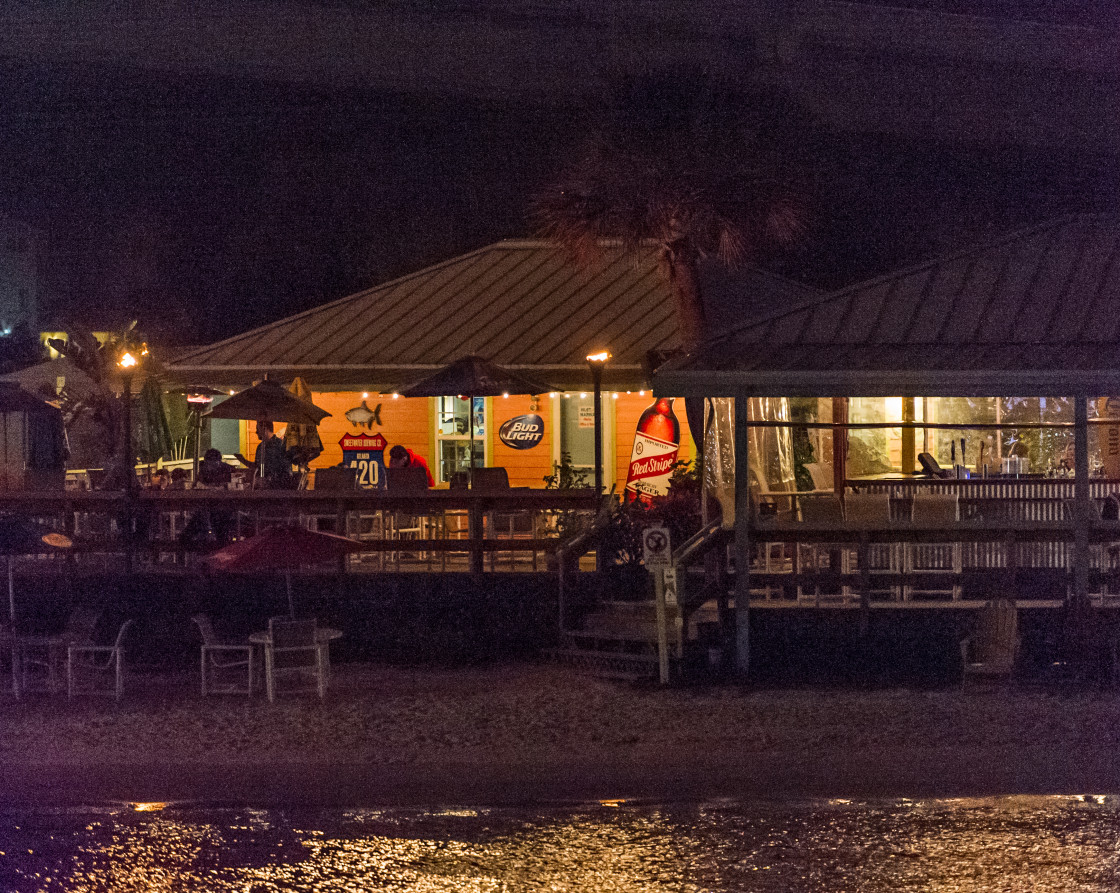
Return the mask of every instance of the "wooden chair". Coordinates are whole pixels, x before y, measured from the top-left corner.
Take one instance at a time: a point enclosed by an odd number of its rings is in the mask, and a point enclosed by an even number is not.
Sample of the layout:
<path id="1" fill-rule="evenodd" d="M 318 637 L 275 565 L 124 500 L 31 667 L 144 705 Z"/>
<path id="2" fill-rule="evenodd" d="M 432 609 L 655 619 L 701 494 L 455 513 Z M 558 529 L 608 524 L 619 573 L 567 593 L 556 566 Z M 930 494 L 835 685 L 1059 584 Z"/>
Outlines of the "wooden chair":
<path id="1" fill-rule="evenodd" d="M 849 565 L 849 548 L 846 544 L 822 542 L 798 543 L 798 567 L 820 575 L 825 561 L 833 572 L 847 573 Z M 798 511 L 801 522 L 818 526 L 841 528 L 844 523 L 843 507 L 836 494 L 798 496 Z M 812 597 L 819 603 L 823 595 L 819 580 L 813 587 Z M 804 586 L 798 586 L 798 600 L 807 598 Z M 842 586 L 837 593 L 842 599 L 849 595 Z M 834 562 L 838 562 L 840 566 L 834 566 Z"/>
<path id="2" fill-rule="evenodd" d="M 390 495 L 418 495 L 428 492 L 427 474 L 424 469 L 418 466 L 409 466 L 401 468 L 386 468 L 387 489 Z M 388 513 L 388 537 L 395 539 L 426 538 L 432 528 L 427 515 L 416 515 L 406 512 L 394 511 Z M 425 550 L 414 553 L 419 560 L 428 562 L 430 567 L 432 556 L 430 551 Z M 399 550 L 391 553 L 395 566 L 399 570 L 403 552 Z"/>
<path id="3" fill-rule="evenodd" d="M 72 644 L 68 647 L 67 672 L 69 699 L 77 694 L 112 694 L 118 701 L 123 693 L 124 665 L 124 654 L 123 643 L 126 634 L 134 622 L 130 619 L 123 622 L 113 643 L 109 645 Z"/>
<path id="4" fill-rule="evenodd" d="M 191 618 L 198 627 L 202 638 L 201 653 L 201 693 L 204 697 L 208 694 L 252 694 L 254 666 L 252 644 L 228 644 L 221 641 L 214 631 L 209 616 L 203 613 Z"/>
<path id="5" fill-rule="evenodd" d="M 501 512 L 491 511 L 486 513 L 485 523 L 488 530 L 500 534 L 509 539 L 522 538 L 535 539 L 536 530 L 534 514 L 528 511 L 507 511 Z M 511 491 L 507 471 L 504 467 L 483 467 L 472 469 L 471 491 L 482 494 L 500 495 Z M 514 549 L 508 550 L 510 568 L 513 569 L 517 554 Z M 535 551 L 531 553 L 533 570 L 537 570 L 537 555 Z M 492 569 L 496 560 L 496 553 L 491 553 L 491 563 Z"/>
<path id="6" fill-rule="evenodd" d="M 294 688 L 288 691 L 316 691 L 320 700 L 325 697 L 328 681 L 327 645 L 318 641 L 316 620 L 293 620 L 286 618 L 271 618 L 269 624 L 269 639 L 265 646 L 265 677 L 267 697 L 270 702 L 275 702 L 278 681 L 292 679 L 305 682 L 310 681 L 314 685 Z"/>
<path id="7" fill-rule="evenodd" d="M 1020 646 L 1017 609 L 1014 600 L 1007 598 L 990 600 L 979 613 L 975 632 L 960 642 L 962 665 L 962 686 L 971 678 L 996 679 L 1002 678 L 1013 679 Z"/>
<path id="8" fill-rule="evenodd" d="M 98 609 L 79 607 L 72 612 L 63 630 L 59 634 L 44 636 L 16 636 L 14 658 L 17 667 L 13 667 L 13 672 L 18 676 L 20 692 L 36 691 L 61 692 L 68 647 L 72 644 L 81 645 L 92 644 L 95 631 L 102 612 Z"/>
<path id="9" fill-rule="evenodd" d="M 874 527 L 888 527 L 891 523 L 891 505 L 889 493 L 855 493 L 845 494 L 844 503 L 845 522 L 850 525 Z M 867 550 L 868 572 L 899 572 L 903 565 L 902 550 L 894 544 L 871 544 Z M 901 597 L 901 587 L 893 586 L 887 590 L 892 598 L 897 599 Z"/>
<path id="10" fill-rule="evenodd" d="M 960 575 L 962 571 L 962 550 L 960 542 L 948 543 L 908 543 L 905 547 L 905 571 L 910 574 L 953 572 L 957 580 L 947 589 L 931 589 L 909 584 L 903 588 L 903 599 L 908 600 L 917 595 L 929 593 L 949 594 L 954 601 L 961 597 Z M 955 525 L 960 520 L 959 495 L 955 493 L 938 493 L 920 492 L 914 494 L 911 506 L 911 522 L 948 527 Z"/>

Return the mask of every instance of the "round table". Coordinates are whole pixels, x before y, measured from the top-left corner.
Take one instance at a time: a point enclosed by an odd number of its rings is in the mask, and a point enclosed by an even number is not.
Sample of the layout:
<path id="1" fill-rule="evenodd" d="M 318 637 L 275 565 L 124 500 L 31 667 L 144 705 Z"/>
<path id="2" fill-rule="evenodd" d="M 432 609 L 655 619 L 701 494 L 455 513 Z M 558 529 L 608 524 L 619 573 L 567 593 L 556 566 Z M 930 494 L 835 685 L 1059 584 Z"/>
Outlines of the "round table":
<path id="1" fill-rule="evenodd" d="M 316 642 L 320 644 L 328 643 L 342 637 L 342 631 L 334 628 L 326 627 L 318 627 L 316 630 Z M 250 634 L 249 638 L 249 642 L 254 645 L 268 645 L 271 641 L 269 630 L 265 630 Z"/>

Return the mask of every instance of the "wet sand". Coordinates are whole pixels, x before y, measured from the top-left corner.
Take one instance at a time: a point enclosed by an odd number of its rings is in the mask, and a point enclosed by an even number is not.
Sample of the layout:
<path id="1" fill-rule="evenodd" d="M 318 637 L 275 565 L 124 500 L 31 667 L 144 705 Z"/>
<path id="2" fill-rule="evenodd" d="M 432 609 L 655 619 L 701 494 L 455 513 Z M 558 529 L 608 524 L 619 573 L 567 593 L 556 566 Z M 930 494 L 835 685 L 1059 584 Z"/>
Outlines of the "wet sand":
<path id="1" fill-rule="evenodd" d="M 601 679 L 558 666 L 533 665 L 447 670 L 353 665 L 336 667 L 327 700 L 291 695 L 271 706 L 261 695 L 200 698 L 193 675 L 134 677 L 123 701 L 36 696 L 17 702 L 7 690 L 0 698 L 0 803 L 91 804 L 109 801 L 189 800 L 242 805 L 318 804 L 335 806 L 505 804 L 624 798 L 667 800 L 720 797 L 869 796 L 948 796 L 1044 793 L 1120 793 L 1120 692 L 994 686 L 930 690 L 768 689 L 722 686 L 667 688 Z"/>

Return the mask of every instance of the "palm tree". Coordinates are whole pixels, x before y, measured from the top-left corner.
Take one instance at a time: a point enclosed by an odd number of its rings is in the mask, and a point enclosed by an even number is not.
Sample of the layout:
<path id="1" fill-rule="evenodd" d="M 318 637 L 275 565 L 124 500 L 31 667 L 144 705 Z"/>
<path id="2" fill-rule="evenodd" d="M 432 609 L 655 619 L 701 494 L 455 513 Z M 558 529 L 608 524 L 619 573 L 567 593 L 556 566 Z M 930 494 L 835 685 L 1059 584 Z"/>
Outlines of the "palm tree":
<path id="1" fill-rule="evenodd" d="M 773 129 L 764 119 L 773 106 L 751 105 L 717 85 L 701 72 L 668 74 L 645 71 L 635 75 L 613 75 L 602 119 L 591 127 L 589 136 L 554 184 L 537 197 L 534 213 L 540 233 L 583 258 L 595 256 L 601 239 L 619 240 L 628 251 L 651 242 L 659 246 L 663 269 L 676 303 L 682 349 L 692 351 L 707 334 L 705 308 L 699 280 L 699 261 L 711 255 L 732 267 L 773 247 L 792 243 L 804 230 L 803 192 L 795 187 L 794 165 L 773 139 Z"/>

